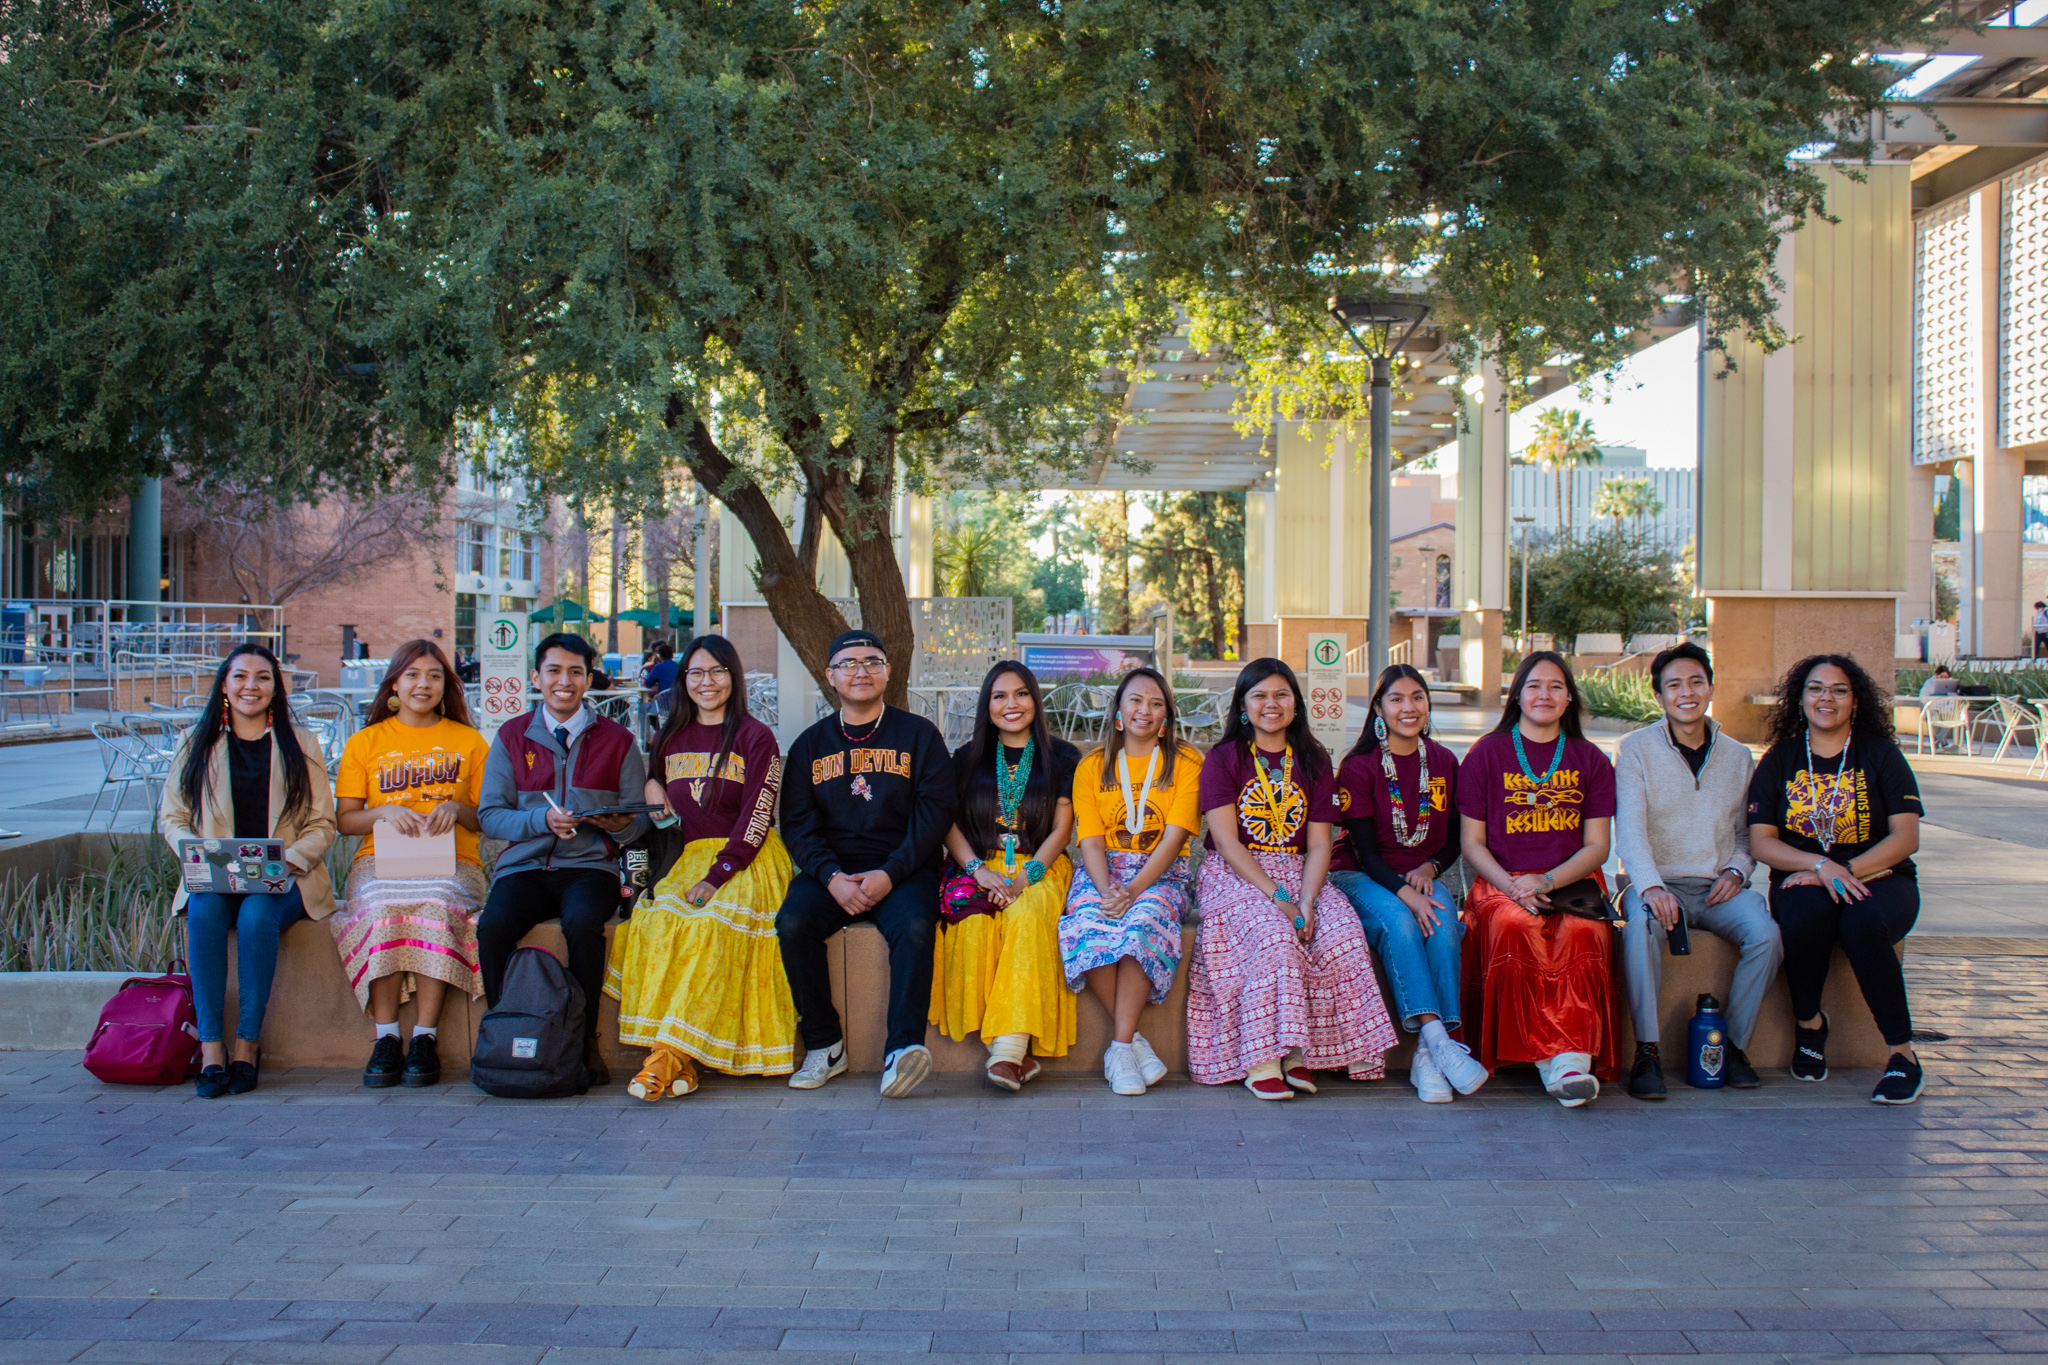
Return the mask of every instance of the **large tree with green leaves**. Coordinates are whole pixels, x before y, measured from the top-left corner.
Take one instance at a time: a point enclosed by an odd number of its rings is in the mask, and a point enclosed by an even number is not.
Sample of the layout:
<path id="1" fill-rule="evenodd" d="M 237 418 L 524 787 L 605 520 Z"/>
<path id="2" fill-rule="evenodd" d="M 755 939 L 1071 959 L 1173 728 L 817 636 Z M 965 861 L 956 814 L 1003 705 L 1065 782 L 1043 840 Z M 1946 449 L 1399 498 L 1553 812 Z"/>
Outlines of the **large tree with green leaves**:
<path id="1" fill-rule="evenodd" d="M 1178 301 L 1252 369 L 1250 391 L 1324 398 L 1356 387 L 1320 307 L 1329 288 L 1426 284 L 1452 334 L 1520 366 L 1556 354 L 1606 356 L 1670 293 L 1690 294 L 1716 324 L 1769 333 L 1768 262 L 1780 227 L 1818 208 L 1819 183 L 1785 153 L 1830 134 L 1829 119 L 1875 100 L 1891 73 L 1857 54 L 1904 39 L 1926 1 L 1415 0 L 1335 9 L 1301 0 L 952 0 L 304 0 L 29 0 L 0 9 L 0 300 L 14 329 L 0 366 L 0 469 L 27 507 L 58 509 L 109 496 L 158 471 L 280 499 L 442 480 L 469 432 L 510 424 L 512 456 L 549 491 L 657 490 L 678 463 L 731 508 L 759 552 L 761 594 L 814 670 L 841 615 L 815 588 L 824 529 L 846 544 L 864 620 L 902 651 L 911 629 L 888 522 L 899 489 L 957 481 L 1029 483 L 1033 469 L 1097 459 L 1118 400 L 1104 367 L 1135 372 Z"/>
<path id="2" fill-rule="evenodd" d="M 1138 544 L 1142 576 L 1175 608 L 1180 636 L 1207 646 L 1206 658 L 1222 660 L 1235 639 L 1235 628 L 1242 619 L 1245 536 L 1244 494 L 1229 491 L 1155 495 L 1147 499 L 1152 518 Z"/>

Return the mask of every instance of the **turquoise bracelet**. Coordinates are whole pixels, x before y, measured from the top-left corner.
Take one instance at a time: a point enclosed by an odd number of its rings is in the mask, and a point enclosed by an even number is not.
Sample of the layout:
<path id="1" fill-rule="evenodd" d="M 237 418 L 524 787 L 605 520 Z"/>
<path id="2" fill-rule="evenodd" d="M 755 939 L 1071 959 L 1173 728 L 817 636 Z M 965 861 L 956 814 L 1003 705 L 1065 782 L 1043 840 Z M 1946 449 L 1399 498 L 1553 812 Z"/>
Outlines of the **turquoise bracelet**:
<path id="1" fill-rule="evenodd" d="M 1037 885 L 1046 875 L 1047 870 L 1044 864 L 1038 860 L 1034 859 L 1027 862 L 1024 867 L 1028 885 Z"/>

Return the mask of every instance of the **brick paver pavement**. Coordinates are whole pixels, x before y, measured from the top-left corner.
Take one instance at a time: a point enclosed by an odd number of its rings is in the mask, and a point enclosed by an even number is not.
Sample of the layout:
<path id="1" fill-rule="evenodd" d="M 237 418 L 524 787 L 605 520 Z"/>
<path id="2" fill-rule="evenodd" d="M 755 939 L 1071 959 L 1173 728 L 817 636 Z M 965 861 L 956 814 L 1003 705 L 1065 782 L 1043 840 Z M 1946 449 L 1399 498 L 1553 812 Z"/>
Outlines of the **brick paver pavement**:
<path id="1" fill-rule="evenodd" d="M 1920 1023 L 1954 1038 L 1925 1048 L 1933 1079 L 1921 1105 L 1897 1111 L 1868 1104 L 1869 1072 L 1806 1087 L 1775 1073 L 1756 1093 L 1687 1091 L 1656 1107 L 1614 1091 L 1584 1111 L 1564 1112 L 1511 1072 L 1476 1099 L 1425 1108 L 1402 1082 L 1336 1086 L 1285 1106 L 1180 1081 L 1129 1101 L 1090 1081 L 1042 1082 L 1015 1098 L 948 1076 L 907 1102 L 883 1103 L 859 1076 L 806 1096 L 776 1084 L 715 1082 L 690 1100 L 641 1107 L 615 1088 L 579 1101 L 508 1104 L 454 1084 L 436 1092 L 364 1092 L 350 1073 L 278 1073 L 253 1096 L 219 1100 L 96 1085 L 67 1054 L 5 1054 L 0 1074 L 0 1361 L 517 1363 L 848 1362 L 914 1353 L 956 1362 L 1169 1361 L 1248 1353 L 1304 1361 L 1711 1355 L 1761 1361 L 1854 1356 L 1926 1361 L 2048 1352 L 2048 957 L 1912 956 L 1909 965 Z"/>

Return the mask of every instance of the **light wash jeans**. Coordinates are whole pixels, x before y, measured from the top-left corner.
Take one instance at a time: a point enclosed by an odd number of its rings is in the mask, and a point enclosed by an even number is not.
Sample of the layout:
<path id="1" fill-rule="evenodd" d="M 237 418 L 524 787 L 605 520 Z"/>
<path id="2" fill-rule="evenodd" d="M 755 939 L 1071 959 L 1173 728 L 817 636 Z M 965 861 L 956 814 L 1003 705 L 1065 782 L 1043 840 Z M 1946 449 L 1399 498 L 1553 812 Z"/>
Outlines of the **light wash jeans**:
<path id="1" fill-rule="evenodd" d="M 1329 882 L 1340 890 L 1358 912 L 1374 956 L 1386 974 L 1403 1030 L 1419 1032 L 1422 1014 L 1435 1014 L 1449 1030 L 1461 1024 L 1460 991 L 1462 925 L 1457 915 L 1456 902 L 1441 879 L 1435 882 L 1433 896 L 1443 906 L 1436 931 L 1426 939 L 1408 906 L 1361 871 L 1339 869 L 1329 873 Z"/>
<path id="2" fill-rule="evenodd" d="M 203 1043 L 222 1040 L 227 956 L 227 933 L 235 932 L 238 991 L 237 1038 L 258 1041 L 274 976 L 282 930 L 306 915 L 297 884 L 288 893 L 234 895 L 209 892 L 191 894 L 186 905 L 194 1003 L 199 1038 Z"/>

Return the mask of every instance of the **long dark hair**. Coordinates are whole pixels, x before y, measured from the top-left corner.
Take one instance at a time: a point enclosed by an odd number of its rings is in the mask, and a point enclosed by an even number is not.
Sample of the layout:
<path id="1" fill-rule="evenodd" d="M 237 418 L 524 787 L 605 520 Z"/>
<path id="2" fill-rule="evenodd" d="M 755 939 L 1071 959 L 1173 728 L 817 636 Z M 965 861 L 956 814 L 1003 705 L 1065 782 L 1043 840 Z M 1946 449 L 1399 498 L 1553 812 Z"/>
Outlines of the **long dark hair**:
<path id="1" fill-rule="evenodd" d="M 677 654 L 681 662 L 668 688 L 668 712 L 649 753 L 650 763 L 659 759 L 667 743 L 684 729 L 697 723 L 699 708 L 684 682 L 690 659 L 695 652 L 703 651 L 728 671 L 731 690 L 722 721 L 718 748 L 709 775 L 715 780 L 723 778 L 740 729 L 749 717 L 746 680 L 743 665 L 734 645 L 722 635 L 708 634 L 696 637 Z M 656 780 L 666 782 L 657 772 Z"/>
<path id="2" fill-rule="evenodd" d="M 1161 756 L 1160 785 L 1172 786 L 1176 760 L 1185 747 L 1178 737 L 1177 710 L 1171 685 L 1161 671 L 1149 666 L 1139 666 L 1124 675 L 1116 686 L 1104 724 L 1103 761 L 1099 787 L 1106 791 L 1117 784 L 1116 764 L 1124 749 L 1124 733 L 1117 721 L 1125 694 L 1135 680 L 1148 679 L 1156 684 L 1164 698 L 1166 713 L 1158 738 L 1159 752 Z"/>
<path id="3" fill-rule="evenodd" d="M 1831 665 L 1841 670 L 1849 681 L 1854 705 L 1850 733 L 1864 738 L 1895 742 L 1890 703 L 1869 675 L 1851 656 L 1831 653 L 1811 655 L 1795 663 L 1781 679 L 1769 720 L 1769 743 L 1799 741 L 1809 725 L 1803 711 L 1803 692 L 1810 675 L 1818 666 Z"/>
<path id="4" fill-rule="evenodd" d="M 1267 657 L 1253 660 L 1244 666 L 1236 680 L 1221 736 L 1211 753 L 1233 745 L 1241 760 L 1249 765 L 1256 734 L 1246 715 L 1244 697 L 1250 689 L 1274 676 L 1282 677 L 1294 694 L 1296 715 L 1286 731 L 1287 741 L 1293 746 L 1302 778 L 1311 782 L 1332 772 L 1331 757 L 1311 731 L 1306 699 L 1295 674 L 1283 660 Z"/>
<path id="5" fill-rule="evenodd" d="M 398 708 L 393 705 L 396 683 L 410 666 L 423 657 L 429 657 L 443 672 L 443 694 L 436 711 L 444 718 L 466 726 L 472 725 L 462 682 L 438 646 L 428 639 L 415 639 L 404 644 L 396 651 L 375 695 L 369 714 L 373 723 L 395 716 Z"/>
<path id="6" fill-rule="evenodd" d="M 197 815 L 202 809 L 208 792 L 211 756 L 225 734 L 232 732 L 226 714 L 225 681 L 235 661 L 246 655 L 258 656 L 271 670 L 275 690 L 269 706 L 270 733 L 284 762 L 285 815 L 299 815 L 311 806 L 312 794 L 307 760 L 294 728 L 284 673 L 273 653 L 263 645 L 251 642 L 236 646 L 220 664 L 207 701 L 190 734 L 184 765 L 178 780 L 178 789 L 187 807 Z"/>
<path id="7" fill-rule="evenodd" d="M 1561 671 L 1570 701 L 1561 720 L 1562 736 L 1575 740 L 1583 740 L 1582 703 L 1571 668 L 1562 654 L 1552 650 L 1539 650 L 1526 656 L 1512 677 L 1503 708 L 1501 720 L 1491 733 L 1507 735 L 1517 727 L 1522 716 L 1520 694 L 1535 665 L 1547 662 L 1553 664 Z"/>
<path id="8" fill-rule="evenodd" d="M 1030 733 L 1034 746 L 1034 760 L 1019 809 L 1020 833 L 1027 848 L 1035 848 L 1051 834 L 1058 795 L 1052 788 L 1053 744 L 1045 712 L 1040 684 L 1030 669 L 1016 660 L 999 661 L 988 671 L 981 686 L 973 733 L 954 763 L 958 794 L 956 824 L 978 855 L 994 847 L 1001 836 L 997 818 L 998 793 L 995 767 L 1002 738 L 990 714 L 993 687 L 1004 674 L 1016 675 L 1029 693 L 1034 709 Z"/>
<path id="9" fill-rule="evenodd" d="M 1375 734 L 1372 720 L 1379 715 L 1379 709 L 1386 693 L 1395 681 L 1412 680 L 1423 687 L 1426 703 L 1429 697 L 1427 679 L 1421 672 L 1409 664 L 1391 664 L 1384 670 L 1369 702 L 1367 719 L 1359 737 L 1347 754 L 1346 758 L 1369 754 L 1379 747 L 1380 741 Z M 1421 737 L 1426 741 L 1429 733 L 1426 722 Z"/>

